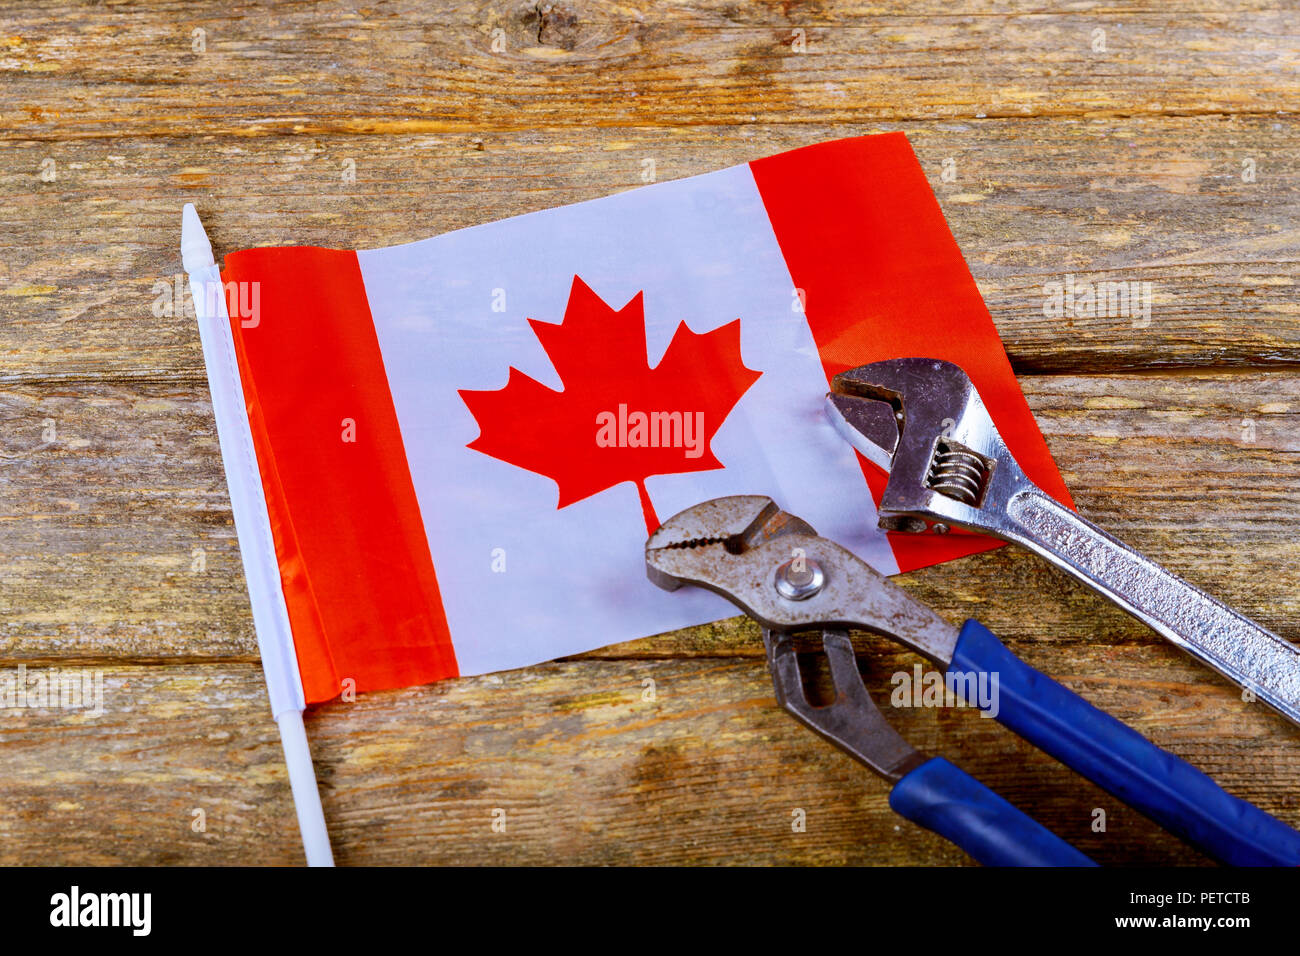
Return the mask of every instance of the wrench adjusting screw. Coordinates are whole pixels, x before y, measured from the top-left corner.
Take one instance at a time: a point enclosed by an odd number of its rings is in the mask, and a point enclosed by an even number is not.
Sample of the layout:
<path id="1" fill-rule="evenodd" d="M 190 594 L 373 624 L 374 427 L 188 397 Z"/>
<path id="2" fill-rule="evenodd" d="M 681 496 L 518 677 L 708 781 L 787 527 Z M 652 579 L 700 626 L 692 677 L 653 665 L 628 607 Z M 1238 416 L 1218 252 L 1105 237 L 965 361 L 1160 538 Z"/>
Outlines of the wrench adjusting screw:
<path id="1" fill-rule="evenodd" d="M 775 588 L 782 597 L 795 601 L 804 600 L 818 593 L 825 585 L 825 573 L 817 561 L 807 558 L 801 558 L 797 569 L 794 560 L 788 561 L 778 567 L 775 576 Z"/>

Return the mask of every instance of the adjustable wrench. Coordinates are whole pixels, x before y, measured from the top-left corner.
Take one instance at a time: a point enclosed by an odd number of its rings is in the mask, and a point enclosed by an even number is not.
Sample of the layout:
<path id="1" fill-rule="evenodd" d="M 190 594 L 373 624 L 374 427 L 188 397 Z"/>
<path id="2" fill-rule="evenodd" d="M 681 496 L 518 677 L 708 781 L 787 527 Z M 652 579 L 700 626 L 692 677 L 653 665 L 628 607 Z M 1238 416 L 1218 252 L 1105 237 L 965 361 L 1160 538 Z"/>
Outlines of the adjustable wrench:
<path id="1" fill-rule="evenodd" d="M 890 474 L 879 508 L 881 528 L 894 531 L 943 533 L 953 526 L 989 534 L 1025 547 L 1080 580 L 1191 655 L 1249 691 L 1300 725 L 1300 649 L 1211 597 L 1124 544 L 1047 495 L 1028 478 L 1005 445 L 974 385 L 961 367 L 938 359 L 906 358 L 867 364 L 836 376 L 827 399 L 827 413 L 840 434 L 863 455 Z"/>

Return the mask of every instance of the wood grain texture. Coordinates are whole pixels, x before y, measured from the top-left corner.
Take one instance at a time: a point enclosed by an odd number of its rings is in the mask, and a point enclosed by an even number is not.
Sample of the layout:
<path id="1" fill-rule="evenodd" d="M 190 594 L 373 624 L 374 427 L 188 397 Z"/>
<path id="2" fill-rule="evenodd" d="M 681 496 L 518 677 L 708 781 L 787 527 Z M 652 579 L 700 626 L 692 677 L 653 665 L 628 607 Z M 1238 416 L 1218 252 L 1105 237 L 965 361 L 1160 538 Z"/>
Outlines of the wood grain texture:
<path id="1" fill-rule="evenodd" d="M 0 381 L 202 378 L 202 361 L 192 319 L 175 314 L 178 213 L 187 200 L 201 208 L 218 254 L 257 245 L 299 244 L 362 248 L 391 244 L 638 186 L 649 158 L 660 180 L 700 173 L 835 136 L 877 132 L 897 126 L 493 133 L 476 136 L 274 137 L 252 146 L 242 139 L 21 142 L 0 151 Z M 1300 285 L 1300 125 L 1270 117 L 1199 118 L 1148 120 L 1038 120 L 904 125 L 1019 371 L 1052 373 L 1204 365 L 1291 367 L 1300 362 Z M 1150 315 L 1044 316 L 1047 282 L 1149 281 L 1153 299 Z M 1241 182 L 1243 159 L 1256 162 L 1256 181 Z M 41 163 L 54 161 L 55 181 L 40 181 Z M 343 182 L 344 163 L 354 162 L 356 183 Z M 942 180 L 946 159 L 953 159 L 956 181 Z"/>
<path id="2" fill-rule="evenodd" d="M 0 62 L 12 87 L 2 124 L 9 138 L 58 139 L 123 135 L 393 133 L 556 127 L 843 123 L 882 120 L 1088 114 L 1270 112 L 1294 109 L 1295 42 L 1300 29 L 1295 11 L 1198 4 L 1197 10 L 1142 8 L 1046 12 L 986 3 L 955 11 L 936 3 L 921 17 L 904 4 L 836 6 L 811 3 L 495 3 L 434 5 L 412 1 L 320 10 L 315 4 L 160 4 L 132 12 L 74 5 L 11 6 L 4 17 L 9 35 Z M 1095 48 L 1095 30 L 1105 30 L 1104 50 Z M 195 50 L 195 29 L 203 30 L 203 51 Z"/>
<path id="3" fill-rule="evenodd" d="M 179 206 L 197 203 L 219 253 L 261 244 L 377 247 L 637 186 L 650 159 L 661 182 L 830 138 L 900 129 L 908 134 L 993 314 L 1026 393 L 1083 514 L 1287 638 L 1300 642 L 1300 290 L 1300 126 L 1295 122 L 1300 15 L 1287 4 L 1210 0 L 1192 6 L 1025 7 L 1002 0 L 736 3 L 723 0 L 396 3 L 373 4 L 0 4 L 0 684 L 18 665 L 102 673 L 105 713 L 39 707 L 0 710 L 0 863 L 301 863 L 302 855 L 275 728 L 268 711 L 192 316 L 161 309 L 178 271 Z M 736 618 L 520 670 L 314 707 L 307 720 L 335 850 L 340 863 L 964 864 L 964 854 L 889 812 L 884 785 L 775 708 L 755 626 Z M 1294 728 L 1035 558 L 1007 548 L 898 579 L 953 622 L 976 614 L 1026 659 L 1288 823 L 1300 826 L 1300 753 Z M 1200 864 L 1204 859 L 1046 757 L 970 711 L 891 709 L 890 717 L 917 746 L 949 757 L 1106 864 Z M 1043 314 L 1047 284 L 1066 278 L 1151 282 L 1151 317 Z M 878 637 L 855 636 L 877 691 L 914 661 Z M 1091 831 L 1094 808 L 1107 810 L 1107 832 Z M 807 832 L 791 831 L 794 809 L 807 812 Z"/>
<path id="4" fill-rule="evenodd" d="M 788 719 L 773 703 L 767 671 L 759 659 L 572 661 L 364 697 L 314 710 L 308 722 L 325 809 L 339 863 L 582 864 L 966 864 L 965 854 L 889 811 L 886 784 Z M 32 709 L 4 712 L 5 775 L 0 784 L 0 864 L 67 859 L 96 864 L 300 863 L 301 857 L 288 785 L 256 662 L 103 667 L 104 713 Z M 1051 658 L 1062 681 L 1222 781 L 1228 789 L 1295 825 L 1300 815 L 1293 782 L 1300 773 L 1300 753 L 1259 705 L 1220 706 L 1216 678 L 1190 662 L 1152 647 L 1091 649 L 1071 659 Z M 975 712 L 894 709 L 890 716 L 919 748 L 943 753 L 1106 864 L 1204 864 L 1205 860 L 1124 806 Z M 869 638 L 860 648 L 873 662 L 872 683 L 887 690 L 889 675 L 912 661 Z M 1096 808 L 1106 811 L 1106 833 L 1091 831 Z M 1035 665 L 1050 656 L 1031 646 L 1019 649 Z M 505 833 L 493 831 L 493 811 L 505 811 Z M 804 833 L 791 827 L 797 808 L 807 816 Z M 195 831 L 196 810 L 203 811 L 203 831 Z"/>

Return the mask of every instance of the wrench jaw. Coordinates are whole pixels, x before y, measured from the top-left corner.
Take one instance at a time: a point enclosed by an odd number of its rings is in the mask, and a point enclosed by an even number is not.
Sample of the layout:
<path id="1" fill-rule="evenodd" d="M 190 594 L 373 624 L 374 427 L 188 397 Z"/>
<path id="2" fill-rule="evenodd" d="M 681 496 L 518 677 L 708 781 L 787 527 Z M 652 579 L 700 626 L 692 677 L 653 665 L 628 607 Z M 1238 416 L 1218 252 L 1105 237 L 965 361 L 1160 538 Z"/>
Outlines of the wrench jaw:
<path id="1" fill-rule="evenodd" d="M 999 535 L 1005 531 L 1004 505 L 1013 495 L 1031 485 L 1002 440 L 978 392 L 963 369 L 952 363 L 936 359 L 908 358 L 871 363 L 836 375 L 828 399 L 828 412 L 837 429 L 866 457 L 890 472 L 879 510 L 881 527 L 890 531 L 943 533 L 955 527 Z M 866 412 L 865 405 L 888 406 L 897 425 L 897 437 L 891 449 L 880 412 Z"/>
<path id="2" fill-rule="evenodd" d="M 886 398 L 876 398 L 836 393 L 832 391 L 826 396 L 826 414 L 838 434 L 862 455 L 886 473 L 890 472 L 901 433 L 902 412 L 901 405 L 897 408 Z"/>

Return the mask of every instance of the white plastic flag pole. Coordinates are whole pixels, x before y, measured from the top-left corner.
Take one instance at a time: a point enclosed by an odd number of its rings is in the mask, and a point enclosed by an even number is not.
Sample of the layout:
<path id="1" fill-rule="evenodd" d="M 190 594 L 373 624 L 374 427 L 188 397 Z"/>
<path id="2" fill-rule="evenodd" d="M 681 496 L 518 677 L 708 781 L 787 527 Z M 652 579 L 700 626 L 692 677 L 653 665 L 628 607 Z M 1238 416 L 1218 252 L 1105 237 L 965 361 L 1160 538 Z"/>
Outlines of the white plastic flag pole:
<path id="1" fill-rule="evenodd" d="M 270 525 L 248 419 L 221 278 L 206 233 L 192 204 L 183 206 L 181 245 L 183 266 L 188 276 L 199 328 L 219 440 L 263 668 L 273 715 L 279 728 L 308 866 L 333 866 L 332 854 L 302 716 L 305 704 Z"/>

